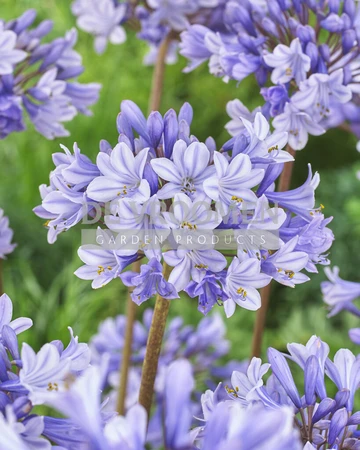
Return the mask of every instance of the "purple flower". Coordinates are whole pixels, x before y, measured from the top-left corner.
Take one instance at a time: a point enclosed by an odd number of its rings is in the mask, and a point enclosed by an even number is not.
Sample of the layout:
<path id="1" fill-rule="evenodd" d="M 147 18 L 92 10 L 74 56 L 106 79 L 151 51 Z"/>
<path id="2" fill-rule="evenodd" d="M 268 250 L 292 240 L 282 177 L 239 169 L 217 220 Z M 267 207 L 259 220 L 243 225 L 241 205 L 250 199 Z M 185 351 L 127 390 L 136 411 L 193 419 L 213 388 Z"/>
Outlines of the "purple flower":
<path id="1" fill-rule="evenodd" d="M 2 259 L 6 258 L 6 255 L 11 254 L 17 245 L 11 243 L 13 236 L 13 232 L 9 225 L 9 219 L 4 215 L 4 211 L 0 207 L 0 258 Z"/>
<path id="2" fill-rule="evenodd" d="M 164 298 L 169 299 L 180 298 L 174 286 L 170 283 L 166 281 L 162 273 L 162 265 L 156 258 L 152 258 L 147 265 L 141 265 L 140 273 L 137 273 L 128 271 L 120 275 L 121 281 L 127 286 L 136 288 L 132 292 L 131 296 L 134 302 L 140 305 L 140 304 L 157 294 L 161 295 Z"/>
<path id="3" fill-rule="evenodd" d="M 240 100 L 236 99 L 227 103 L 226 108 L 227 113 L 232 120 L 227 123 L 225 127 L 231 136 L 236 136 L 240 134 L 245 128 L 243 118 L 249 122 L 254 122 L 256 114 L 260 111 L 260 108 L 256 108 L 254 111 L 250 112 L 246 106 L 240 101 Z"/>
<path id="4" fill-rule="evenodd" d="M 272 54 L 264 54 L 264 60 L 267 65 L 274 68 L 271 77 L 271 81 L 275 84 L 285 84 L 294 79 L 298 85 L 306 79 L 306 75 L 310 68 L 310 57 L 303 53 L 303 52 L 300 40 L 297 38 L 291 42 L 290 46 L 288 47 L 282 44 L 278 45 L 274 50 Z"/>
<path id="5" fill-rule="evenodd" d="M 260 272 L 261 267 L 260 263 L 257 259 L 253 258 L 246 259 L 242 261 L 235 257 L 230 266 L 227 273 L 225 290 L 229 298 L 224 302 L 224 307 L 227 317 L 231 317 L 235 313 L 236 304 L 246 309 L 253 310 L 259 309 L 261 305 L 261 298 L 257 289 L 265 286 L 269 284 L 271 280 L 271 277 Z"/>
<path id="6" fill-rule="evenodd" d="M 12 321 L 13 307 L 11 299 L 4 293 L 0 298 L 0 339 L 1 337 L 1 333 L 4 326 L 9 326 L 16 334 L 16 335 L 21 333 L 25 331 L 31 327 L 33 323 L 31 319 L 21 317 L 16 319 Z"/>
<path id="7" fill-rule="evenodd" d="M 160 178 L 168 182 L 161 188 L 157 194 L 159 199 L 166 199 L 174 197 L 175 194 L 183 192 L 193 198 L 195 198 L 204 193 L 203 185 L 204 181 L 210 177 L 214 171 L 213 167 L 209 166 L 210 158 L 210 153 L 205 144 L 194 142 L 188 146 L 185 141 L 179 140 L 174 146 L 172 157 L 172 161 L 166 158 L 160 158 L 151 160 L 151 165 L 153 169 Z"/>
<path id="8" fill-rule="evenodd" d="M 219 153 L 214 153 L 214 160 L 216 173 L 206 179 L 204 183 L 204 189 L 206 194 L 225 208 L 225 215 L 229 208 L 241 207 L 243 203 L 248 204 L 255 204 L 257 200 L 255 193 L 250 190 L 261 182 L 264 173 L 262 169 L 253 169 L 250 159 L 247 155 L 239 154 L 230 162 L 225 156 Z"/>
<path id="9" fill-rule="evenodd" d="M 119 256 L 115 250 L 109 250 L 101 246 L 91 245 L 84 245 L 78 249 L 78 256 L 86 264 L 75 271 L 75 275 L 81 279 L 88 280 L 93 280 L 92 285 L 94 289 L 100 288 L 107 284 L 112 280 L 119 277 L 120 273 L 129 265 L 136 260 L 137 255 L 123 256 Z"/>
<path id="10" fill-rule="evenodd" d="M 0 75 L 5 75 L 13 73 L 13 66 L 18 63 L 22 61 L 27 57 L 27 53 L 24 51 L 16 49 L 16 43 L 17 35 L 12 31 L 3 29 L 3 24 L 1 24 L 0 29 Z"/>
<path id="11" fill-rule="evenodd" d="M 110 156 L 104 153 L 100 153 L 97 158 L 97 165 L 102 175 L 91 182 L 86 190 L 89 197 L 97 201 L 105 202 L 113 200 L 117 198 L 131 198 L 135 201 L 143 202 L 150 198 L 150 189 L 148 181 L 143 178 L 144 170 L 148 153 L 145 149 L 135 156 L 129 147 L 124 143 L 119 143 L 112 151 Z"/>
<path id="12" fill-rule="evenodd" d="M 126 18 L 127 4 L 116 4 L 111 0 L 75 0 L 72 6 L 72 12 L 77 18 L 77 24 L 79 28 L 95 36 L 94 48 L 96 52 L 100 54 L 105 51 L 108 39 L 113 44 L 122 44 L 126 39 L 126 35 L 124 29 L 119 24 Z"/>
<path id="13" fill-rule="evenodd" d="M 290 102 L 285 105 L 283 113 L 274 118 L 273 125 L 277 132 L 282 132 L 286 131 L 289 135 L 288 140 L 290 146 L 295 150 L 302 150 L 307 144 L 309 134 L 316 136 L 324 134 L 325 130 L 322 126 L 312 120 L 312 118 L 307 113 L 300 110 Z"/>
<path id="14" fill-rule="evenodd" d="M 303 283 L 309 280 L 309 277 L 300 272 L 300 271 L 306 267 L 309 257 L 305 252 L 295 251 L 299 237 L 296 236 L 289 241 L 273 254 L 269 253 L 263 257 L 264 259 L 261 264 L 261 268 L 264 273 L 266 273 L 280 283 L 290 287 L 295 287 L 295 285 Z"/>
<path id="15" fill-rule="evenodd" d="M 42 404 L 43 400 L 41 394 L 45 391 L 56 391 L 62 388 L 62 384 L 65 378 L 69 374 L 70 368 L 70 359 L 61 359 L 60 355 L 56 346 L 52 344 L 45 344 L 37 354 L 28 344 L 24 343 L 21 352 L 22 368 L 19 374 L 20 382 L 30 393 L 30 397 L 33 404 Z"/>
<path id="16" fill-rule="evenodd" d="M 327 74 L 314 74 L 310 76 L 308 80 L 304 81 L 300 84 L 300 91 L 295 94 L 291 100 L 294 106 L 300 110 L 305 111 L 318 123 L 330 114 L 330 109 L 331 101 L 337 104 L 347 104 L 352 98 L 352 93 L 350 88 L 344 85 L 344 73 L 342 69 L 339 69 L 329 75 Z"/>
<path id="17" fill-rule="evenodd" d="M 169 282 L 174 285 L 178 292 L 186 288 L 192 278 L 195 282 L 200 282 L 205 277 L 208 270 L 212 272 L 221 272 L 226 266 L 226 258 L 219 252 L 213 249 L 203 250 L 197 250 L 181 249 L 177 250 L 171 250 L 166 252 L 163 256 L 167 264 L 174 268 L 171 273 L 169 278 Z"/>
<path id="18" fill-rule="evenodd" d="M 350 311 L 360 317 L 360 312 L 357 307 L 352 302 L 360 296 L 360 283 L 347 281 L 344 280 L 339 277 L 339 268 L 335 266 L 331 271 L 330 267 L 325 269 L 325 273 L 330 281 L 321 282 L 321 288 L 324 300 L 327 305 L 329 305 L 330 309 L 329 317 L 332 317 L 344 309 Z"/>

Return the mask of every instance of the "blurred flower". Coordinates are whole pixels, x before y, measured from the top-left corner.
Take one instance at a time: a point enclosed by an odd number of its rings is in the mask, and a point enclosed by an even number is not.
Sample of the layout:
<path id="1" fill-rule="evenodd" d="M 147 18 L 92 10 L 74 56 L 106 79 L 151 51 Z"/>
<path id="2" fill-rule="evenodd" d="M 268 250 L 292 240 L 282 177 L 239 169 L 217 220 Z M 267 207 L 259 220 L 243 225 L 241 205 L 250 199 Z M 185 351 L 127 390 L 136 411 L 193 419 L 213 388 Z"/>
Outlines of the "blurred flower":
<path id="1" fill-rule="evenodd" d="M 79 113 L 90 114 L 88 108 L 98 100 L 100 84 L 92 83 L 87 85 L 69 81 L 83 73 L 81 57 L 73 48 L 77 40 L 77 33 L 75 29 L 71 30 L 62 38 L 58 38 L 50 42 L 43 43 L 42 39 L 52 30 L 52 22 L 47 20 L 43 21 L 36 27 L 31 28 L 36 18 L 36 11 L 28 10 L 19 18 L 6 22 L 1 22 L 0 37 L 0 138 L 4 138 L 10 133 L 24 130 L 24 109 L 26 110 L 37 131 L 49 139 L 70 135 L 64 127 L 63 122 L 70 121 Z"/>
<path id="2" fill-rule="evenodd" d="M 9 225 L 9 219 L 4 216 L 4 212 L 0 207 L 0 258 L 3 259 L 7 256 L 5 255 L 12 253 L 16 246 L 17 245 L 11 243 L 13 236 L 13 232 Z"/>

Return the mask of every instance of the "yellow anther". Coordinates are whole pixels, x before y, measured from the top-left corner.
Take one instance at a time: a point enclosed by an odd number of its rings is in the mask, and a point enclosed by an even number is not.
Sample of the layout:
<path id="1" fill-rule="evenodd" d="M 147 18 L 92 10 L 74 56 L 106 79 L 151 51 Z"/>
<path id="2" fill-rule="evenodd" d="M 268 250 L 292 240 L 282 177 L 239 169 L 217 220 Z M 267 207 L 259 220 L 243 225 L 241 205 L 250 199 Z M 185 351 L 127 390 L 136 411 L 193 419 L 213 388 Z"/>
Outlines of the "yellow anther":
<path id="1" fill-rule="evenodd" d="M 105 271 L 105 268 L 103 266 L 99 265 L 98 268 L 97 272 L 99 276 L 100 275 Z"/>
<path id="2" fill-rule="evenodd" d="M 53 383 L 49 382 L 48 385 L 48 386 L 47 390 L 50 391 L 58 391 L 58 385 L 57 383 Z"/>
<path id="3" fill-rule="evenodd" d="M 295 273 L 293 271 L 289 270 L 285 270 L 285 274 L 291 279 L 295 276 Z"/>
<path id="4" fill-rule="evenodd" d="M 287 76 L 291 76 L 292 74 L 292 69 L 289 67 L 288 67 L 285 72 Z"/>
<path id="5" fill-rule="evenodd" d="M 244 288 L 241 287 L 237 289 L 237 294 L 242 295 L 244 297 L 248 296 L 247 295 L 247 293 Z"/>
<path id="6" fill-rule="evenodd" d="M 275 150 L 278 150 L 278 145 L 276 145 L 274 146 L 269 148 L 268 153 L 270 153 Z"/>
<path id="7" fill-rule="evenodd" d="M 52 220 L 48 220 L 44 223 L 44 227 L 48 227 L 51 221 Z"/>
<path id="8" fill-rule="evenodd" d="M 195 268 L 200 269 L 208 269 L 208 266 L 204 264 L 197 264 L 196 263 Z"/>
<path id="9" fill-rule="evenodd" d="M 242 203 L 243 201 L 243 199 L 239 197 L 235 196 L 233 196 L 232 195 L 231 200 L 236 202 L 238 203 Z"/>
<path id="10" fill-rule="evenodd" d="M 192 224 L 189 222 L 185 222 L 187 221 L 183 222 L 182 221 L 181 228 L 188 228 L 190 230 L 196 230 L 197 228 L 196 224 Z"/>
<path id="11" fill-rule="evenodd" d="M 112 268 L 113 267 L 109 266 L 108 265 L 107 270 L 111 271 L 109 270 L 112 270 Z"/>

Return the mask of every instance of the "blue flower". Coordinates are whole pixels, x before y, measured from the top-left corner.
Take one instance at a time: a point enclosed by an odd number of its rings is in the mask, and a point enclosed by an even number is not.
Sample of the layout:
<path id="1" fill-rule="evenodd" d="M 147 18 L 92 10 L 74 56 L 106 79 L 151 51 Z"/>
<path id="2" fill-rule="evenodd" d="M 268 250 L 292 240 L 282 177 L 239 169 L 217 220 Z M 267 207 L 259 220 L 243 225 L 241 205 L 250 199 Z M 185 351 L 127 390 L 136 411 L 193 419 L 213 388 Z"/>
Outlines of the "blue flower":
<path id="1" fill-rule="evenodd" d="M 22 61 L 27 57 L 27 53 L 25 51 L 17 49 L 16 46 L 17 34 L 10 30 L 4 30 L 3 25 L 1 23 L 0 34 L 0 75 L 5 75 L 12 74 L 13 72 L 14 65 Z"/>
<path id="2" fill-rule="evenodd" d="M 224 302 L 224 307 L 227 317 L 231 317 L 235 313 L 236 304 L 246 309 L 253 310 L 259 309 L 261 305 L 261 298 L 257 289 L 265 286 L 269 284 L 271 280 L 271 277 L 260 272 L 261 267 L 259 259 L 253 258 L 249 258 L 242 261 L 235 257 L 230 266 L 227 273 L 225 290 L 229 298 Z"/>
<path id="3" fill-rule="evenodd" d="M 274 50 L 272 54 L 264 54 L 264 60 L 267 65 L 274 68 L 271 77 L 271 81 L 275 84 L 285 84 L 294 79 L 298 85 L 306 79 L 306 75 L 310 68 L 310 57 L 303 53 L 303 52 L 300 40 L 297 38 L 291 42 L 290 46 L 288 47 L 282 44 L 278 45 Z"/>
<path id="4" fill-rule="evenodd" d="M 105 51 L 108 39 L 113 44 L 122 44 L 126 39 L 126 35 L 124 29 L 119 24 L 126 18 L 127 8 L 127 4 L 121 4 L 115 5 L 112 0 L 102 0 L 98 1 L 90 0 L 75 0 L 72 5 L 72 12 L 77 18 L 77 24 L 79 28 L 95 36 L 94 48 L 96 52 L 100 54 Z"/>
<path id="5" fill-rule="evenodd" d="M 349 311 L 358 316 L 360 316 L 360 312 L 357 307 L 353 303 L 353 301 L 360 296 L 360 283 L 342 280 L 339 275 L 339 268 L 335 266 L 331 271 L 330 267 L 325 269 L 325 273 L 330 281 L 321 282 L 321 289 L 325 303 L 330 307 L 329 317 L 332 317 L 344 309 Z"/>
<path id="6" fill-rule="evenodd" d="M 13 232 L 9 225 L 9 219 L 4 215 L 4 211 L 0 207 L 0 258 L 2 259 L 6 258 L 6 255 L 12 253 L 17 244 L 11 243 L 13 236 Z"/>
<path id="7" fill-rule="evenodd" d="M 103 202 L 111 201 L 117 198 L 125 198 L 130 197 L 135 201 L 145 202 L 150 196 L 150 190 L 149 183 L 143 177 L 147 155 L 146 149 L 135 156 L 129 147 L 124 143 L 119 143 L 113 150 L 110 156 L 104 153 L 100 153 L 97 158 L 97 165 L 102 175 L 94 179 L 89 185 L 87 189 L 87 193 L 91 199 Z"/>
<path id="8" fill-rule="evenodd" d="M 139 273 L 129 271 L 119 275 L 125 286 L 134 287 L 131 296 L 134 302 L 140 305 L 140 304 L 157 294 L 161 295 L 164 298 L 169 299 L 180 298 L 175 288 L 171 283 L 167 282 L 162 273 L 162 265 L 156 258 L 152 258 L 147 265 L 142 265 Z"/>
<path id="9" fill-rule="evenodd" d="M 151 165 L 153 169 L 159 177 L 167 182 L 159 191 L 157 195 L 159 199 L 166 199 L 174 197 L 175 194 L 183 192 L 193 198 L 195 198 L 204 193 L 203 184 L 214 172 L 214 168 L 209 166 L 210 160 L 210 153 L 205 144 L 194 142 L 188 146 L 185 141 L 179 140 L 174 146 L 172 157 L 173 161 L 166 158 L 160 158 L 151 160 Z"/>

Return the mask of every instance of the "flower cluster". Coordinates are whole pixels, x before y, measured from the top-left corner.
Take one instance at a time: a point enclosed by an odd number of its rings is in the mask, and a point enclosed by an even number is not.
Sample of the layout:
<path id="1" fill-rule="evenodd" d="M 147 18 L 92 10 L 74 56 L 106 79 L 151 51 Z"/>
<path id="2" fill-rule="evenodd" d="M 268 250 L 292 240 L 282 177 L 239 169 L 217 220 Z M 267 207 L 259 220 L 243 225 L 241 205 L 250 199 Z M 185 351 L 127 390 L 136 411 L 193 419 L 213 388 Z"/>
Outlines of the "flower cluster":
<path id="1" fill-rule="evenodd" d="M 41 186 L 42 205 L 34 209 L 35 213 L 46 220 L 49 242 L 54 242 L 58 234 L 76 225 L 86 216 L 107 225 L 93 233 L 89 243 L 81 246 L 78 253 L 85 265 L 75 272 L 78 277 L 93 281 L 93 288 L 99 288 L 119 276 L 125 285 L 134 287 L 132 298 L 138 305 L 156 294 L 168 299 L 178 298 L 180 292 L 185 291 L 190 297 L 199 299 L 199 310 L 205 314 L 217 303 L 224 305 L 227 316 L 234 314 L 236 305 L 252 310 L 260 308 L 261 299 L 257 289 L 266 286 L 272 279 L 291 287 L 310 279 L 300 271 L 317 272 L 316 264 L 328 264 L 326 254 L 332 243 L 334 234 L 326 227 L 331 219 L 325 219 L 321 208 L 315 208 L 315 191 L 319 181 L 319 174 L 312 175 L 310 165 L 308 178 L 302 186 L 286 192 L 275 192 L 274 185 L 286 162 L 294 159 L 284 148 L 287 142 L 287 133 L 271 133 L 268 123 L 262 113 L 257 113 L 252 122 L 242 118 L 244 129 L 240 136 L 228 141 L 219 152 L 212 137 L 201 143 L 190 133 L 193 111 L 189 104 L 184 104 L 178 116 L 172 109 L 163 116 L 153 111 L 147 119 L 132 101 L 123 101 L 118 119 L 119 142 L 114 148 L 106 141 L 102 141 L 95 165 L 74 145 L 74 154 L 64 147 L 65 154 L 54 154 L 55 169 L 50 175 L 50 186 Z M 140 272 L 123 271 L 128 265 L 144 259 Z M 164 276 L 164 268 L 173 268 L 168 278 Z"/>
<path id="2" fill-rule="evenodd" d="M 140 29 L 137 36 L 149 44 L 150 50 L 144 61 L 145 64 L 154 64 L 159 47 L 169 35 L 170 42 L 167 54 L 166 63 L 172 63 L 177 60 L 178 34 L 192 24 L 199 23 L 206 24 L 216 29 L 222 29 L 221 17 L 224 6 L 224 0 L 195 0 L 191 1 L 167 0 L 148 0 L 141 2 L 110 0 L 75 0 L 72 4 L 72 11 L 77 19 L 77 24 L 79 28 L 95 36 L 94 47 L 96 52 L 100 54 L 104 52 L 108 42 L 115 44 L 122 44 L 126 39 L 126 33 L 122 25 L 129 24 L 130 28 L 136 24 Z"/>
<path id="3" fill-rule="evenodd" d="M 305 346 L 300 344 L 288 344 L 289 355 L 285 355 L 272 348 L 268 348 L 268 359 L 270 364 L 262 364 L 261 360 L 254 357 L 249 366 L 246 374 L 235 371 L 232 376 L 231 385 L 225 387 L 230 401 L 219 398 L 219 392 L 224 388 L 220 384 L 215 392 L 209 391 L 205 393 L 202 399 L 205 425 L 205 440 L 207 427 L 213 427 L 212 416 L 222 403 L 223 410 L 232 409 L 234 403 L 240 408 L 248 410 L 260 405 L 267 410 L 278 411 L 285 407 L 291 409 L 293 418 L 289 420 L 298 431 L 305 446 L 303 450 L 318 449 L 356 449 L 359 445 L 359 438 L 357 428 L 359 421 L 359 412 L 354 411 L 354 398 L 360 382 L 360 359 L 355 357 L 348 349 L 341 349 L 336 353 L 333 361 L 328 358 L 329 346 L 314 335 Z M 304 395 L 300 394 L 293 377 L 288 361 L 294 363 L 303 371 L 304 381 Z M 330 397 L 325 382 L 327 377 L 336 387 L 336 394 Z M 262 378 L 271 369 L 271 373 L 266 382 Z M 257 426 L 253 428 L 260 433 Z M 294 448 L 289 445 L 283 448 Z"/>
<path id="4" fill-rule="evenodd" d="M 19 352 L 17 335 L 32 327 L 32 320 L 25 318 L 12 319 L 12 302 L 5 293 L 0 299 L 0 446 L 2 450 L 29 450 L 38 449 L 51 450 L 53 443 L 62 449 L 75 450 L 81 448 L 92 450 L 113 450 L 117 449 L 144 450 L 145 446 L 156 449 L 165 443 L 166 447 L 178 450 L 201 448 L 207 450 L 229 448 L 222 440 L 246 438 L 247 449 L 299 450 L 298 436 L 292 426 L 291 410 L 284 409 L 276 411 L 256 410 L 245 413 L 238 408 L 225 408 L 221 405 L 206 415 L 207 425 L 205 430 L 202 426 L 191 432 L 191 427 L 200 423 L 194 416 L 194 411 L 201 412 L 193 397 L 196 375 L 208 370 L 210 365 L 227 350 L 228 345 L 224 338 L 224 326 L 219 316 L 203 319 L 196 330 L 182 326 L 181 319 L 176 318 L 170 323 L 158 373 L 157 407 L 147 432 L 147 417 L 145 411 L 137 402 L 137 393 L 130 392 L 126 416 L 122 418 L 111 410 L 111 391 L 109 403 L 104 395 L 104 390 L 111 379 L 111 368 L 117 358 L 123 336 L 124 317 L 118 317 L 115 321 L 107 320 L 100 328 L 100 333 L 94 338 L 90 347 L 78 341 L 70 327 L 71 339 L 66 349 L 59 340 L 44 345 L 37 353 L 25 342 Z M 135 327 L 136 339 L 134 343 L 139 352 L 135 352 L 133 361 L 135 370 L 145 351 L 142 334 L 147 332 L 138 322 Z M 257 440 L 250 424 L 255 415 L 262 418 L 263 447 L 255 447 Z M 38 405 L 46 405 L 61 413 L 64 418 L 38 415 L 34 408 Z M 210 426 L 210 421 L 215 423 L 221 416 L 224 424 L 234 421 L 233 434 L 227 435 L 227 424 L 221 434 Z M 272 425 L 274 420 L 286 425 L 280 434 Z M 227 377 L 230 372 L 227 366 L 218 372 L 218 377 Z M 146 312 L 144 322 L 150 321 L 151 312 Z M 91 350 L 94 363 L 90 366 Z M 225 389 L 221 401 L 225 401 Z M 218 341 L 220 346 L 214 349 Z M 179 410 L 182 416 L 179 422 Z M 265 436 L 268 444 L 265 448 Z M 193 365 L 188 361 L 193 358 Z"/>
<path id="5" fill-rule="evenodd" d="M 100 85 L 96 83 L 84 84 L 74 81 L 84 70 L 81 64 L 81 57 L 74 49 L 77 39 L 77 33 L 75 29 L 70 30 L 63 38 L 57 38 L 49 42 L 44 42 L 44 38 L 49 34 L 53 26 L 52 21 L 46 19 L 35 27 L 36 14 L 35 10 L 29 10 L 20 17 L 8 22 L 0 21 L 0 140 L 13 132 L 25 130 L 24 115 L 25 110 L 37 131 L 49 139 L 69 135 L 62 122 L 71 121 L 79 112 L 87 115 L 91 114 L 89 107 L 97 101 L 100 89 Z"/>
<path id="6" fill-rule="evenodd" d="M 208 59 L 211 74 L 228 80 L 233 79 L 239 82 L 251 74 L 255 75 L 266 103 L 262 112 L 268 117 L 274 117 L 273 125 L 277 131 L 287 131 L 289 135 L 289 143 L 295 151 L 305 147 L 309 134 L 316 135 L 323 134 L 327 128 L 342 125 L 346 120 L 353 124 L 353 132 L 359 132 L 359 64 L 360 8 L 354 0 L 315 1 L 299 0 L 266 0 L 262 2 L 247 0 L 240 2 L 233 0 L 227 2 L 223 14 L 223 19 L 226 29 L 218 32 L 202 25 L 193 25 L 181 35 L 180 53 L 190 61 L 186 71 L 192 70 Z M 273 86 L 263 87 L 270 78 Z"/>
<path id="7" fill-rule="evenodd" d="M 16 244 L 12 243 L 13 233 L 12 229 L 9 226 L 9 219 L 4 215 L 4 211 L 0 208 L 0 259 L 4 259 L 8 254 L 12 253 L 16 246 Z"/>
<path id="8" fill-rule="evenodd" d="M 224 366 L 220 364 L 221 359 L 229 352 L 229 342 L 225 338 L 226 326 L 218 313 L 202 319 L 196 327 L 184 325 L 182 317 L 176 317 L 169 321 L 163 341 L 157 372 L 157 376 L 155 384 L 155 398 L 154 413 L 150 420 L 149 429 L 151 444 L 156 448 L 161 447 L 162 434 L 160 425 L 165 393 L 166 375 L 169 367 L 174 361 L 186 359 L 191 365 L 192 374 L 198 382 L 209 387 L 216 387 L 218 380 L 229 379 L 233 370 L 243 370 L 248 362 L 240 363 L 231 360 Z M 91 365 L 100 367 L 104 361 L 108 361 L 107 370 L 105 374 L 105 395 L 108 399 L 106 410 L 115 410 L 120 377 L 119 372 L 122 362 L 122 355 L 125 339 L 126 317 L 121 315 L 114 318 L 109 318 L 100 324 L 98 333 L 91 340 L 89 345 L 92 353 Z M 149 308 L 144 313 L 142 322 L 136 321 L 134 325 L 134 335 L 126 401 L 126 408 L 129 409 L 135 405 L 139 394 L 143 362 L 145 356 L 147 340 L 153 313 Z M 201 412 L 198 405 L 195 401 L 192 405 L 192 413 Z"/>
<path id="9" fill-rule="evenodd" d="M 353 302 L 360 297 L 360 283 L 342 280 L 339 275 L 339 268 L 335 266 L 332 270 L 326 267 L 325 272 L 329 280 L 321 283 L 321 288 L 323 296 L 324 302 L 329 306 L 330 310 L 328 317 L 331 317 L 343 310 L 349 311 L 357 317 L 360 317 L 360 309 Z M 349 329 L 349 335 L 352 341 L 359 345 L 360 345 L 360 328 Z"/>

